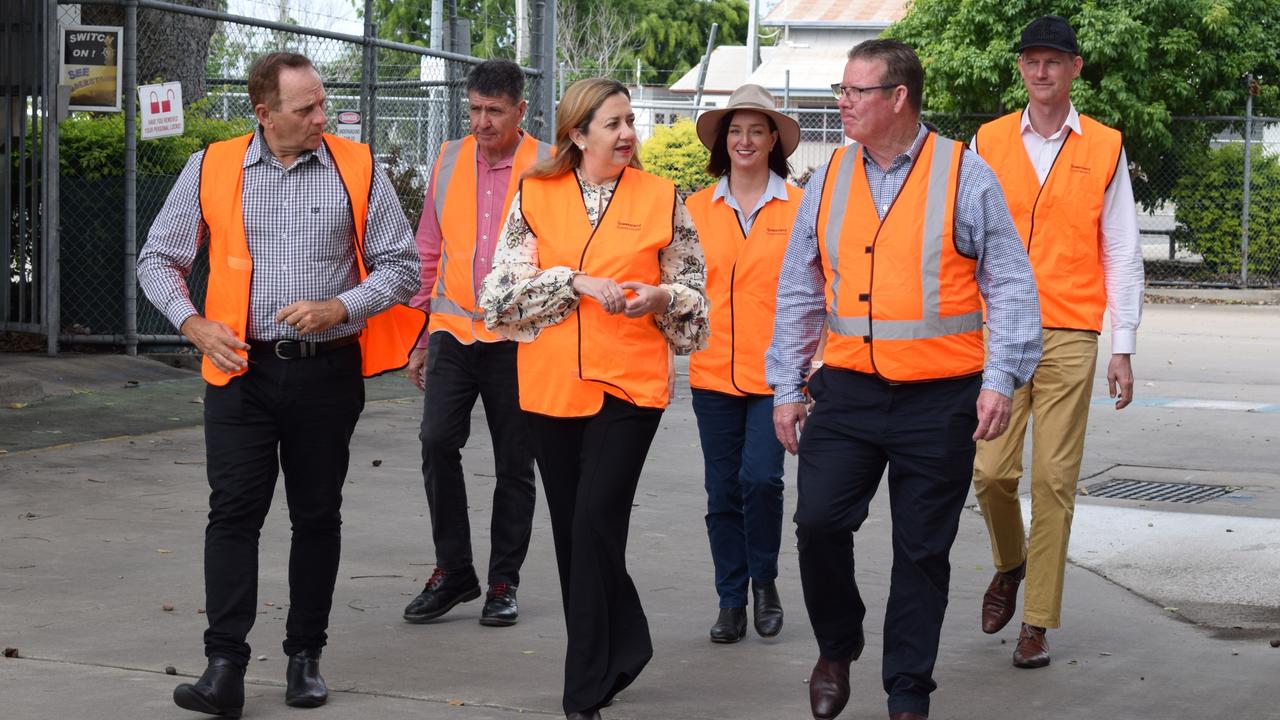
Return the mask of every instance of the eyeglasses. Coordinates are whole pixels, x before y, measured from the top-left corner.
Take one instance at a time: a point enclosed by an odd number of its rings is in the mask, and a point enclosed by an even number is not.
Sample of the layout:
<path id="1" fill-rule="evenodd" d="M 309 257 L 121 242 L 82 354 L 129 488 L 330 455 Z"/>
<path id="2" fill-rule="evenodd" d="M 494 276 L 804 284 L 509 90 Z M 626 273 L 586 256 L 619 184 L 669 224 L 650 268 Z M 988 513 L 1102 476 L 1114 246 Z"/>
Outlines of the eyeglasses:
<path id="1" fill-rule="evenodd" d="M 830 86 L 834 97 L 838 100 L 842 98 L 848 99 L 854 102 L 860 102 L 866 93 L 876 90 L 892 89 L 898 87 L 901 83 L 879 85 L 867 87 L 847 86 L 838 83 L 834 83 Z"/>

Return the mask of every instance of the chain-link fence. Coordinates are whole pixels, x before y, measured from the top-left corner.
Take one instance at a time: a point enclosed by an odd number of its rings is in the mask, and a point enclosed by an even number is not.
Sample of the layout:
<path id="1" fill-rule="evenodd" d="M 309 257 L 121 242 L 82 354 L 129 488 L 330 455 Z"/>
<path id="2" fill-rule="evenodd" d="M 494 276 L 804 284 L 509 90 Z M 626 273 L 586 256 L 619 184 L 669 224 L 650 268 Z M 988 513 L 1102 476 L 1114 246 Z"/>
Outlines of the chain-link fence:
<path id="1" fill-rule="evenodd" d="M 362 140 L 371 144 L 390 177 L 410 222 L 416 226 L 430 171 L 442 141 L 467 133 L 465 77 L 478 58 L 376 39 L 371 21 L 361 37 L 147 0 L 95 0 L 73 4 L 59 1 L 59 25 L 124 26 L 126 42 L 136 32 L 136 58 L 130 67 L 128 48 L 124 48 L 124 113 L 71 115 L 61 126 L 61 338 L 64 343 L 106 343 L 135 348 L 137 343 L 182 343 L 167 319 L 142 297 L 134 276 L 136 254 L 189 155 L 211 142 L 251 131 L 255 126 L 245 78 L 252 60 L 273 50 L 299 52 L 310 58 L 321 74 L 328 95 L 330 132 L 335 132 L 340 111 L 359 111 Z M 181 137 L 129 142 L 135 124 L 129 85 L 176 80 L 182 82 L 186 127 Z M 542 136 L 549 121 L 541 72 L 528 68 L 526 94 L 531 100 L 525 126 Z M 187 281 L 198 308 L 202 305 L 208 264 L 203 252 Z M 212 4 L 186 0 L 192 6 Z"/>
<path id="2" fill-rule="evenodd" d="M 1270 287 L 1280 285 L 1280 118 L 1260 117 L 1176 117 L 1170 125 L 1171 148 L 1158 152 L 1126 140 L 1135 197 L 1138 203 L 1138 224 L 1147 279 L 1152 284 Z M 822 166 L 845 139 L 838 111 L 834 108 L 786 108 L 801 126 L 801 143 L 790 159 L 794 182 L 803 182 L 814 168 Z M 651 137 L 655 129 L 695 117 L 698 112 L 716 109 L 709 104 L 698 108 L 688 101 L 638 99 L 633 105 L 637 115 L 637 131 L 642 140 Z M 925 114 L 924 120 L 944 135 L 967 141 L 990 116 Z M 1247 125 L 1252 142 L 1244 143 Z M 1248 213 L 1243 199 L 1249 196 Z"/>

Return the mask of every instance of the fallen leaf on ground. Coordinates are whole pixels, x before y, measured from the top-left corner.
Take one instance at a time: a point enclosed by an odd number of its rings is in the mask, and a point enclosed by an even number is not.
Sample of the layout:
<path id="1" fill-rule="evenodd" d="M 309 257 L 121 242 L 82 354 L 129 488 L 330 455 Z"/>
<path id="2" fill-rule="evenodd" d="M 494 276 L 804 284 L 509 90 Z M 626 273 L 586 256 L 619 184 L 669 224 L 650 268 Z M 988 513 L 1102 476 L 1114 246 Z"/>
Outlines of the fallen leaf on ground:
<path id="1" fill-rule="evenodd" d="M 3 651 L 3 656 L 7 658 L 15 658 L 19 657 L 19 649 L 11 647 L 6 647 Z"/>
<path id="2" fill-rule="evenodd" d="M 170 675 L 175 675 L 177 674 L 175 666 L 170 665 L 165 667 L 165 674 Z"/>
<path id="3" fill-rule="evenodd" d="M 171 612 L 174 610 L 174 606 L 168 603 L 162 604 L 162 610 L 166 612 Z"/>
<path id="4" fill-rule="evenodd" d="M 157 553 L 162 554 L 171 554 L 172 551 L 168 549 L 161 548 L 156 550 Z"/>
<path id="5" fill-rule="evenodd" d="M 29 403 L 21 402 L 14 402 L 16 403 L 11 403 L 7 406 L 11 409 L 22 409 L 27 407 Z"/>

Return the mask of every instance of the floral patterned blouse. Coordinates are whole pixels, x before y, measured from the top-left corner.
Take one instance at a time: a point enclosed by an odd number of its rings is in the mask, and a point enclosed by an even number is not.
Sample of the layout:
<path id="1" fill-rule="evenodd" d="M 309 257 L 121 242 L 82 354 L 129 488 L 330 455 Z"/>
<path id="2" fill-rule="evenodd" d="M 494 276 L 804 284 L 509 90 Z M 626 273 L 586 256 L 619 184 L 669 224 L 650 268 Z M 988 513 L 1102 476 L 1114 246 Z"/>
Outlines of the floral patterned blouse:
<path id="1" fill-rule="evenodd" d="M 576 310 L 581 297 L 571 284 L 576 271 L 566 266 L 543 268 L 539 265 L 537 239 L 521 213 L 521 197 L 516 193 L 494 256 L 492 270 L 483 282 L 479 303 L 483 309 L 486 328 L 514 341 L 532 342 L 542 329 L 560 323 Z M 653 313 L 654 320 L 673 350 L 681 356 L 705 348 L 709 334 L 708 303 L 705 293 L 705 266 L 703 254 L 693 222 L 682 200 L 677 196 L 673 240 L 659 251 L 661 287 L 672 293 L 674 301 L 665 313 Z M 588 219 L 594 229 L 611 198 L 618 179 L 602 185 L 590 183 L 578 175 Z"/>

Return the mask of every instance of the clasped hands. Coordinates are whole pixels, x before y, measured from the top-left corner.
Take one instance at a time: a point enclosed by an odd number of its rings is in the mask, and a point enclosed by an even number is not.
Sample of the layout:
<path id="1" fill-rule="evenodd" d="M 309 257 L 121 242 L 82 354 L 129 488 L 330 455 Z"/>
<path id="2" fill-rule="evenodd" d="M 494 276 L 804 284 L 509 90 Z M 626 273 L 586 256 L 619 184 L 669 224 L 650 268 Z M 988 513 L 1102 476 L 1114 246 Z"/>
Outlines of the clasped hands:
<path id="1" fill-rule="evenodd" d="M 617 282 L 610 278 L 601 278 L 579 273 L 572 278 L 572 287 L 581 296 L 590 297 L 601 305 L 605 312 L 611 314 L 623 313 L 626 317 L 637 318 L 652 313 L 662 314 L 672 301 L 672 294 L 663 288 L 635 281 Z"/>
<path id="2" fill-rule="evenodd" d="M 237 352 L 249 350 L 249 345 L 237 337 L 230 327 L 221 322 L 205 318 L 197 314 L 191 316 L 184 321 L 180 330 L 220 371 L 231 373 L 241 371 L 247 367 L 247 362 Z M 308 300 L 295 302 L 279 310 L 275 319 L 295 327 L 301 335 L 318 333 L 347 321 L 348 315 L 345 305 L 337 298 L 328 300 L 314 301 Z"/>

